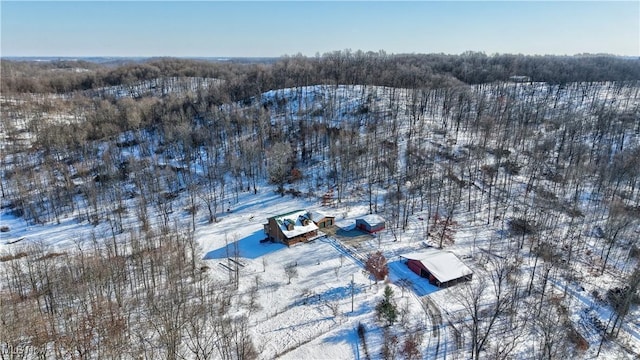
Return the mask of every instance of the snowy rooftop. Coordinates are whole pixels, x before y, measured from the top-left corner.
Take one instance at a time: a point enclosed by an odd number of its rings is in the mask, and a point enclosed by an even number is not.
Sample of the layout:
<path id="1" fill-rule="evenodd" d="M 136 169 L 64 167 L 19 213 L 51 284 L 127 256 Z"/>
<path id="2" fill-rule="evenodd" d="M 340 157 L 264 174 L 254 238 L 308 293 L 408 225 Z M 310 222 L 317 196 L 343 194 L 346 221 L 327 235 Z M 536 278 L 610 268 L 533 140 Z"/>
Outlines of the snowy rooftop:
<path id="1" fill-rule="evenodd" d="M 309 213 L 305 210 L 297 210 L 292 212 L 276 216 L 274 216 L 275 221 L 279 224 L 280 228 L 285 236 L 288 238 L 292 238 L 318 229 L 317 225 L 312 221 L 311 221 L 306 225 L 303 224 L 302 220 L 306 218 L 310 219 Z M 287 230 L 287 224 L 288 222 L 292 223 L 294 226 L 292 230 Z"/>
<path id="2" fill-rule="evenodd" d="M 314 211 L 310 211 L 309 213 L 313 221 L 317 221 L 323 218 L 328 217 L 335 217 L 324 212 L 319 210 L 312 210 Z"/>
<path id="3" fill-rule="evenodd" d="M 384 218 L 379 215 L 375 214 L 369 214 L 364 216 L 358 217 L 358 220 L 360 220 L 364 221 L 370 225 L 380 224 L 385 222 Z"/>
<path id="4" fill-rule="evenodd" d="M 449 281 L 473 274 L 472 270 L 463 263 L 457 256 L 450 252 L 437 250 L 433 249 L 428 251 L 414 252 L 401 255 L 401 257 L 412 260 L 416 260 L 422 262 L 429 271 L 442 283 Z"/>

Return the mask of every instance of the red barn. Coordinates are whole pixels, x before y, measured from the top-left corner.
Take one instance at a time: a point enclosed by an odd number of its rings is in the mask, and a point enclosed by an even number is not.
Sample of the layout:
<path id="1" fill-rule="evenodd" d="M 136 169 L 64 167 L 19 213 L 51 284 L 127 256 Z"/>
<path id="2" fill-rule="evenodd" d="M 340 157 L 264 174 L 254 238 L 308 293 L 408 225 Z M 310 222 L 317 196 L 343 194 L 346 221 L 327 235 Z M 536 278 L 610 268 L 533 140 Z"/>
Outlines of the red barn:
<path id="1" fill-rule="evenodd" d="M 463 281 L 470 281 L 474 273 L 460 259 L 451 252 L 432 249 L 432 250 L 401 255 L 401 257 L 407 259 L 407 266 L 415 273 L 422 277 L 429 279 L 430 283 L 439 287 L 447 287 Z"/>
<path id="2" fill-rule="evenodd" d="M 369 233 L 373 233 L 378 232 L 384 230 L 385 226 L 385 220 L 381 216 L 374 214 L 370 214 L 356 219 L 356 228 Z"/>

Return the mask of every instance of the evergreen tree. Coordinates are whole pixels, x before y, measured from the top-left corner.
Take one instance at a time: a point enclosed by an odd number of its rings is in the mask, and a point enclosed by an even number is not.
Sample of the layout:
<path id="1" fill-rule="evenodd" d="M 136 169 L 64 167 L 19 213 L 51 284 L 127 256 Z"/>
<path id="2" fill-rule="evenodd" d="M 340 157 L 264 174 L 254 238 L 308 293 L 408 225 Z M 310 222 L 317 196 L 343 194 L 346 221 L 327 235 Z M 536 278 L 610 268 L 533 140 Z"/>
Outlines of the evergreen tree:
<path id="1" fill-rule="evenodd" d="M 390 286 L 387 285 L 385 288 L 383 298 L 380 302 L 376 307 L 377 316 L 379 321 L 384 321 L 387 326 L 394 324 L 397 319 L 398 312 L 397 311 L 397 307 L 393 301 L 393 297 L 394 293 Z"/>

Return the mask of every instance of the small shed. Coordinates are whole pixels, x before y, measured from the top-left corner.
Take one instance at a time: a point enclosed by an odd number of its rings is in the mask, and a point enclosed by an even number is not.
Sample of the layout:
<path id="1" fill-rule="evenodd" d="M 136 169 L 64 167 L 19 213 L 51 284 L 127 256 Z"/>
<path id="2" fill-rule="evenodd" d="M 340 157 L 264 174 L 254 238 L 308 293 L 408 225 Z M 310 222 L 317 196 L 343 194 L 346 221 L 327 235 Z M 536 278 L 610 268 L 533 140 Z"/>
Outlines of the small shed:
<path id="1" fill-rule="evenodd" d="M 473 274 L 472 270 L 463 263 L 456 255 L 451 252 L 433 249 L 425 251 L 412 253 L 401 255 L 401 257 L 407 259 L 407 266 L 415 273 L 422 277 L 429 279 L 430 283 L 439 287 L 447 287 L 463 281 L 471 281 Z"/>
<path id="2" fill-rule="evenodd" d="M 356 228 L 369 233 L 375 233 L 385 229 L 385 220 L 380 216 L 376 214 L 370 214 L 356 219 Z"/>
<path id="3" fill-rule="evenodd" d="M 335 217 L 333 216 L 328 215 L 323 212 L 319 211 L 315 210 L 317 211 L 312 211 L 309 213 L 313 222 L 319 227 L 317 228 L 323 228 L 330 227 L 334 225 L 335 225 Z"/>

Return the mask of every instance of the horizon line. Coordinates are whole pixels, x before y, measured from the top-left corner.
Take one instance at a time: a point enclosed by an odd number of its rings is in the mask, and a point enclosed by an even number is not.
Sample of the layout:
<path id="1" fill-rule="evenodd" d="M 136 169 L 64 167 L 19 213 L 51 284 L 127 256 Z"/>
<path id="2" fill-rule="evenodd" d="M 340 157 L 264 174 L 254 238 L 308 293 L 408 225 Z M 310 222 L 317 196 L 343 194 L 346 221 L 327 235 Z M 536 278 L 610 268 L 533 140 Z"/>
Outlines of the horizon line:
<path id="1" fill-rule="evenodd" d="M 275 56 L 237 56 L 215 55 L 0 55 L 0 59 L 9 59 L 13 58 L 30 59 L 36 59 L 40 58 L 47 59 L 77 59 L 98 58 L 107 59 L 105 58 L 124 59 L 160 59 L 165 58 L 188 59 L 277 59 L 287 57 L 297 57 L 314 58 L 318 55 L 306 55 L 298 53 L 299 54 L 286 54 Z M 586 53 L 564 54 L 551 54 L 553 53 L 539 54 L 507 53 L 494 53 L 488 54 L 482 51 L 467 51 L 460 53 L 447 53 L 441 52 L 419 53 L 386 53 L 387 56 L 426 55 L 462 56 L 470 54 L 475 55 L 481 54 L 486 57 L 509 56 L 540 57 L 540 56 L 565 57 L 596 56 L 621 57 L 628 58 L 640 58 L 640 55 L 628 55 L 608 53 Z M 318 56 L 322 57 L 333 52 L 328 52 Z M 370 52 L 363 52 L 364 54 L 380 52 L 368 51 Z M 340 49 L 334 52 L 342 52 Z M 352 51 L 351 54 L 356 53 Z"/>

